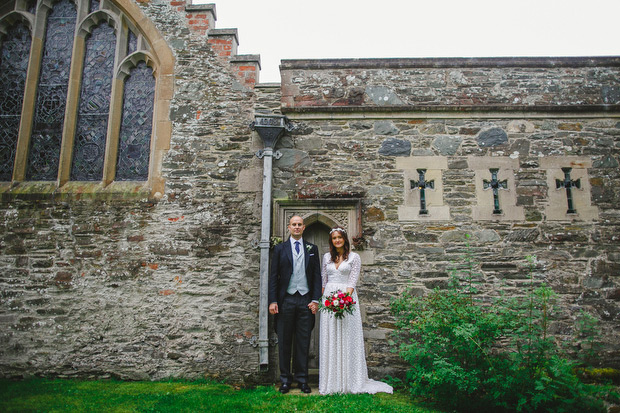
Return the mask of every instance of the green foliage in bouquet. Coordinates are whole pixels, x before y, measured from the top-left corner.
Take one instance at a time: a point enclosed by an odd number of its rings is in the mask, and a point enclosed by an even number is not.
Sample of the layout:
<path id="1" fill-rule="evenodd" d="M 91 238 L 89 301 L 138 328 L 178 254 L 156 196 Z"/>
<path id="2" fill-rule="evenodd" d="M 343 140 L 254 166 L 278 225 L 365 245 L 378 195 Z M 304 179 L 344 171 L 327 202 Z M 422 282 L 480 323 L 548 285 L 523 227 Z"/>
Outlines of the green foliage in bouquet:
<path id="1" fill-rule="evenodd" d="M 565 358 L 549 332 L 550 315 L 554 310 L 554 295 L 551 289 L 543 284 L 536 288 L 533 277 L 535 258 L 528 257 L 530 281 L 527 293 L 524 297 L 511 299 L 500 298 L 493 302 L 484 302 L 476 296 L 481 275 L 468 245 L 461 266 L 451 270 L 450 283 L 447 289 L 436 289 L 426 296 L 420 297 L 406 291 L 391 303 L 391 309 L 396 318 L 395 351 L 411 365 L 407 373 L 406 384 L 414 397 L 422 398 L 459 411 L 514 411 L 523 412 L 546 411 L 606 411 L 601 398 L 618 399 L 618 395 L 612 392 L 610 387 L 587 384 L 580 381 L 575 373 L 576 363 Z"/>
<path id="2" fill-rule="evenodd" d="M 350 293 L 338 290 L 332 292 L 329 294 L 324 296 L 319 304 L 319 311 L 329 314 L 333 314 L 335 318 L 342 319 L 347 314 L 353 314 L 356 302 Z"/>

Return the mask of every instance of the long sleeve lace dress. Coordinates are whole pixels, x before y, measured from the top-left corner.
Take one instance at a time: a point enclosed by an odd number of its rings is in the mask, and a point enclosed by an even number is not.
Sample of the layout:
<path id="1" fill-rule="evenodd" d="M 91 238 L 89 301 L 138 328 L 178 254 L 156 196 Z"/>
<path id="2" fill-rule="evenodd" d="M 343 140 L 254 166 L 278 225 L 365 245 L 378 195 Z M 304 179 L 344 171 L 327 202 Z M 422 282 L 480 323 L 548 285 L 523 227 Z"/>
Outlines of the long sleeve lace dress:
<path id="1" fill-rule="evenodd" d="M 345 293 L 348 287 L 354 288 L 353 298 L 356 303 L 354 312 L 340 319 L 329 313 L 321 313 L 320 320 L 319 369 L 319 394 L 342 393 L 375 393 L 380 392 L 393 393 L 392 387 L 385 383 L 369 379 L 367 369 L 364 346 L 362 324 L 356 285 L 360 275 L 361 265 L 360 255 L 350 251 L 348 259 L 344 261 L 336 268 L 329 253 L 325 254 L 322 265 L 322 282 L 325 296 L 339 289 Z"/>

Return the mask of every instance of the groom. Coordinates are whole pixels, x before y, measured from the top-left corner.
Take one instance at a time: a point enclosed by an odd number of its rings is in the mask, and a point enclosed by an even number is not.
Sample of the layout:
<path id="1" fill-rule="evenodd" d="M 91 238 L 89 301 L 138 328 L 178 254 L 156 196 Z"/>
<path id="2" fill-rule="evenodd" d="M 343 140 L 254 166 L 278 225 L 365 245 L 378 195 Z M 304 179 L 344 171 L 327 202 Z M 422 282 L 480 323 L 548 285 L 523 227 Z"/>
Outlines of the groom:
<path id="1" fill-rule="evenodd" d="M 288 226 L 290 237 L 287 241 L 275 246 L 273 250 L 269 280 L 269 312 L 274 315 L 279 345 L 279 359 L 281 378 L 282 383 L 279 391 L 284 394 L 288 393 L 293 381 L 293 376 L 291 372 L 291 349 L 294 348 L 293 360 L 294 378 L 298 383 L 302 392 L 308 393 L 312 392 L 308 384 L 308 355 L 312 330 L 314 326 L 315 315 L 321 295 L 321 284 L 320 264 L 317 246 L 303 241 L 302 236 L 305 227 L 303 219 L 298 216 L 293 216 L 290 220 Z"/>

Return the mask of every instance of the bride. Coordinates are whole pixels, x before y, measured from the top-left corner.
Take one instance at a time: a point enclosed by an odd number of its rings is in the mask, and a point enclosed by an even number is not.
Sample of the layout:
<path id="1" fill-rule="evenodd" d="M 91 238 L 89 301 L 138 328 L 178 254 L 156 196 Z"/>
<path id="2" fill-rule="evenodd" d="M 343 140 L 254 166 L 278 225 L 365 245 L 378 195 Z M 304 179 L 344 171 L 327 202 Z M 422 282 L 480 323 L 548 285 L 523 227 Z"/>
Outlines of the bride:
<path id="1" fill-rule="evenodd" d="M 348 314 L 341 318 L 337 318 L 331 313 L 322 313 L 320 319 L 319 372 L 319 394 L 342 393 L 374 393 L 381 392 L 392 393 L 392 387 L 385 383 L 369 379 L 368 375 L 364 348 L 362 324 L 357 293 L 355 288 L 360 275 L 361 261 L 359 254 L 350 251 L 350 244 L 345 230 L 339 227 L 335 227 L 330 231 L 329 238 L 330 252 L 324 255 L 322 265 L 322 278 L 323 294 L 330 294 L 337 290 L 352 293 L 355 302 L 353 314 Z"/>

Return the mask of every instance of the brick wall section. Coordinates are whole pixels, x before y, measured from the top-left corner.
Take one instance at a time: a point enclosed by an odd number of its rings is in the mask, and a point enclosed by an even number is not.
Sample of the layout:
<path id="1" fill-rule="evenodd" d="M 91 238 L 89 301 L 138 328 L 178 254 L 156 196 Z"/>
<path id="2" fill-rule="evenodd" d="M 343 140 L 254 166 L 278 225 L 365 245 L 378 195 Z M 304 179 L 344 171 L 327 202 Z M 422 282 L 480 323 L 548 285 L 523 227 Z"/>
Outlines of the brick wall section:
<path id="1" fill-rule="evenodd" d="M 170 0 L 170 6 L 177 10 L 178 11 L 184 11 L 186 7 L 186 1 L 184 0 Z M 142 0 L 141 0 L 138 2 L 142 3 L 147 1 Z"/>
<path id="2" fill-rule="evenodd" d="M 589 105 L 620 105 L 620 57 L 605 58 L 506 58 L 472 59 L 354 59 L 332 60 L 286 60 L 282 62 L 282 103 L 285 108 L 322 107 L 425 107 L 500 108 L 505 107 L 517 109 L 537 106 L 543 109 L 569 106 L 583 108 Z"/>
<path id="3" fill-rule="evenodd" d="M 254 88 L 259 81 L 260 69 L 261 69 L 260 62 L 260 55 L 238 55 L 230 59 L 231 66 L 232 66 L 236 69 L 238 78 L 243 85 L 248 88 Z"/>
<path id="4" fill-rule="evenodd" d="M 228 59 L 237 55 L 238 39 L 237 29 L 215 29 L 209 31 L 207 41 L 213 51 L 220 57 Z"/>

